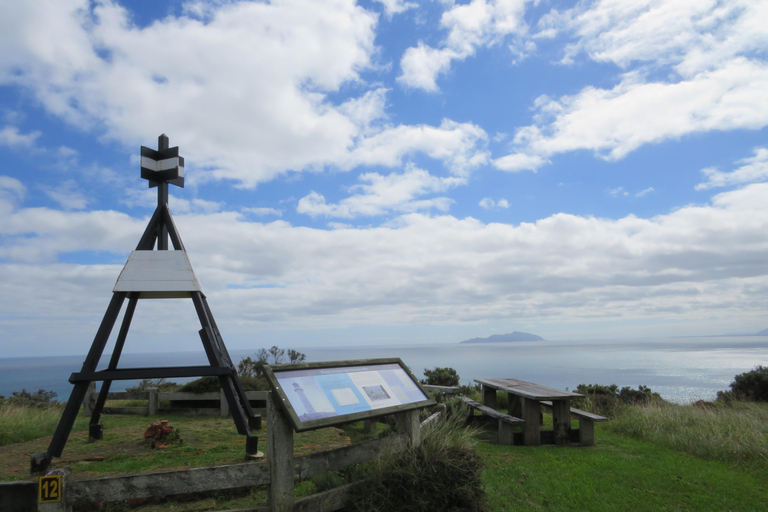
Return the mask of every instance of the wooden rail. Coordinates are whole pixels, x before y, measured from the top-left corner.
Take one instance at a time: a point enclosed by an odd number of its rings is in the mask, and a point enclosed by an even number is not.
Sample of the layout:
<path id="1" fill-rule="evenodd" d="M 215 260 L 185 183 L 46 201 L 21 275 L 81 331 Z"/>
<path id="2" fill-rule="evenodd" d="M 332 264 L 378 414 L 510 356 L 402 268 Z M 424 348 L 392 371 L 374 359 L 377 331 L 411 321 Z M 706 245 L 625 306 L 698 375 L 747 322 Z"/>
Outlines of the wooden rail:
<path id="1" fill-rule="evenodd" d="M 293 490 L 294 482 L 377 458 L 385 454 L 400 451 L 411 445 L 419 443 L 421 428 L 439 421 L 439 416 L 433 415 L 421 425 L 418 420 L 418 409 L 396 414 L 397 434 L 384 438 L 299 457 L 293 458 L 293 430 L 287 418 L 275 405 L 269 393 L 266 393 L 268 428 L 266 461 L 210 467 L 81 480 L 63 479 L 63 500 L 57 503 L 38 504 L 38 482 L 0 483 L 0 508 L 3 512 L 44 510 L 62 512 L 74 507 L 84 507 L 94 504 L 145 498 L 153 498 L 264 485 L 268 486 L 269 505 L 248 509 L 259 512 L 331 512 L 344 507 L 352 489 L 365 482 L 356 482 L 294 501 Z"/>
<path id="2" fill-rule="evenodd" d="M 223 391 L 200 393 L 174 392 L 161 392 L 156 388 L 150 388 L 144 392 L 109 392 L 106 400 L 146 400 L 148 404 L 146 407 L 128 407 L 110 406 L 104 407 L 103 412 L 109 414 L 132 414 L 150 416 L 162 414 L 190 415 L 195 416 L 218 415 L 222 417 L 229 417 L 229 406 Z M 246 391 L 246 396 L 254 407 L 254 413 L 266 416 L 266 408 L 265 404 L 269 391 Z M 177 402 L 215 402 L 217 407 L 179 407 Z M 176 402 L 172 408 L 161 408 L 159 403 L 167 401 Z M 84 407 L 83 415 L 90 417 L 91 411 L 88 407 Z M 85 405 L 90 402 L 86 396 Z"/>

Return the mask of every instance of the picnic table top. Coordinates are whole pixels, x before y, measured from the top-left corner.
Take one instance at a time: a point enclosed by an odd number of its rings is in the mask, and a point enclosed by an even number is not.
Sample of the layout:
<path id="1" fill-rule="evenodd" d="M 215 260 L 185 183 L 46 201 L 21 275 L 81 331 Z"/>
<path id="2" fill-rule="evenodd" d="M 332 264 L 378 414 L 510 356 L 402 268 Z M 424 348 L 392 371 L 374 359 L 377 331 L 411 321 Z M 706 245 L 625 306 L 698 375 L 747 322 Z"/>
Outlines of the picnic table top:
<path id="1" fill-rule="evenodd" d="M 490 378 L 486 379 L 475 379 L 476 382 L 488 387 L 496 389 L 527 398 L 538 400 L 560 400 L 584 396 L 580 394 L 557 389 L 511 378 Z"/>

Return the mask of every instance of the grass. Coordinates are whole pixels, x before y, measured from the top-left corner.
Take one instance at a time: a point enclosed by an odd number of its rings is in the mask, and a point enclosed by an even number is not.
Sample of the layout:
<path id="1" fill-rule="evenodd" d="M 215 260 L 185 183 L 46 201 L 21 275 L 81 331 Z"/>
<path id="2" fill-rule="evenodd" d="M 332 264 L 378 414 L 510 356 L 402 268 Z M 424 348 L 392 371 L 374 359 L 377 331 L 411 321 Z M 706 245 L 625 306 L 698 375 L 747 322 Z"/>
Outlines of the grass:
<path id="1" fill-rule="evenodd" d="M 38 407 L 13 404 L 6 401 L 0 401 L 0 446 L 27 441 L 52 434 L 59 422 L 64 407 Z M 87 428 L 87 418 L 78 418 L 75 425 L 76 429 Z"/>
<path id="2" fill-rule="evenodd" d="M 490 511 L 589 511 L 763 511 L 768 490 L 768 404 L 736 403 L 711 407 L 682 406 L 667 404 L 625 407 L 619 417 L 597 425 L 595 447 L 507 447 L 494 444 L 490 433 L 476 445 L 485 465 L 482 476 Z M 64 452 L 64 458 L 53 465 L 71 467 L 80 479 L 130 472 L 150 471 L 243 462 L 244 439 L 236 433 L 232 419 L 181 417 L 166 418 L 180 431 L 184 443 L 153 450 L 142 443 L 143 432 L 152 419 L 138 416 L 106 416 L 104 442 L 87 443 L 87 419 L 79 418 Z M 222 493 L 185 502 L 147 503 L 129 510 L 140 512 L 248 509 L 266 500 L 264 488 L 254 488 L 235 495 Z M 361 423 L 295 435 L 295 454 L 301 455 L 359 441 L 376 435 L 364 436 Z M 29 479 L 29 454 L 45 450 L 49 437 L 0 446 L 0 481 Z M 24 425 L 30 428 L 46 410 L 17 411 L 0 407 L 0 432 L 16 429 L 7 425 Z M 30 431 L 25 436 L 51 436 L 61 411 L 54 408 L 46 427 Z M 297 497 L 317 492 L 316 482 L 308 481 L 296 485 Z M 106 510 L 119 511 L 128 505 L 113 504 Z M 259 435 L 262 452 L 266 434 L 263 430 Z"/>
<path id="3" fill-rule="evenodd" d="M 153 418 L 125 415 L 105 415 L 104 420 L 104 439 L 96 443 L 88 443 L 87 418 L 79 418 L 68 440 L 61 458 L 54 460 L 54 467 L 69 466 L 78 478 L 89 478 L 146 471 L 156 471 L 239 463 L 245 462 L 245 437 L 238 434 L 231 418 L 172 416 L 164 416 L 180 435 L 182 442 L 171 442 L 167 447 L 153 449 L 145 443 L 143 435 Z M 55 421 L 43 434 L 47 436 L 0 447 L 0 481 L 29 480 L 29 456 L 34 453 L 45 452 L 56 424 Z M 351 442 L 350 435 L 339 429 L 328 428 L 295 434 L 294 454 L 298 456 L 343 446 Z M 266 429 L 257 432 L 260 451 L 266 451 Z M 362 439 L 362 426 L 358 429 Z M 4 416 L 0 423 L 6 423 Z"/>
<path id="4" fill-rule="evenodd" d="M 486 462 L 486 469 L 483 475 L 492 511 L 569 511 L 573 510 L 606 511 L 738 511 L 743 512 L 764 510 L 768 472 L 710 460 L 703 460 L 654 443 L 630 438 L 605 429 L 597 429 L 597 446 L 588 448 L 530 447 L 506 447 L 485 443 L 479 445 L 479 452 Z"/>
<path id="5" fill-rule="evenodd" d="M 635 438 L 645 440 L 699 457 L 735 464 L 747 464 L 768 468 L 768 405 L 754 402 L 732 402 L 728 404 L 717 403 L 706 406 L 683 406 L 664 402 L 643 406 L 629 407 L 616 419 L 606 425 L 613 431 Z"/>

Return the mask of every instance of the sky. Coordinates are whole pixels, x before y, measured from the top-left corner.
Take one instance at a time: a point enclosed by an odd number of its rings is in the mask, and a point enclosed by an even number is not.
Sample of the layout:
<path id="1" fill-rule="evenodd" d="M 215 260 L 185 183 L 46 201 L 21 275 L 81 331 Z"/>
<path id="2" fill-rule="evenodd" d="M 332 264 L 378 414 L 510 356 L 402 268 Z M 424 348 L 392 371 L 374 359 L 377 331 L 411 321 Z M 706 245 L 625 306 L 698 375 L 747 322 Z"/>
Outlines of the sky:
<path id="1" fill-rule="evenodd" d="M 156 206 L 156 193 L 140 175 L 140 146 L 155 148 L 162 133 L 185 159 L 185 187 L 170 186 L 170 209 L 228 348 L 449 343 L 519 330 L 553 340 L 614 339 L 755 332 L 768 327 L 768 13 L 768 2 L 757 0 L 513 0 L 431 1 L 377 0 L 172 1 L 0 0 L 0 357 L 86 354 L 109 302 L 115 282 Z M 190 300 L 141 300 L 124 351 L 130 352 L 200 351 L 199 325 Z"/>

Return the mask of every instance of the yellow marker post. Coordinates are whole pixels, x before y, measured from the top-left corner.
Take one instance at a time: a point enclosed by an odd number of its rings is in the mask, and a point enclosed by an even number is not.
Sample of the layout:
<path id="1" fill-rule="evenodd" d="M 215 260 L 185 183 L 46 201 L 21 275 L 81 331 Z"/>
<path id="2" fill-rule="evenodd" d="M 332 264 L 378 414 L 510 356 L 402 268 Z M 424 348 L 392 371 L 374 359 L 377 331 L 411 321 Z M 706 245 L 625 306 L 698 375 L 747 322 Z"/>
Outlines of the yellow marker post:
<path id="1" fill-rule="evenodd" d="M 60 502 L 62 498 L 62 480 L 61 475 L 49 475 L 39 477 L 39 502 L 41 503 Z"/>

